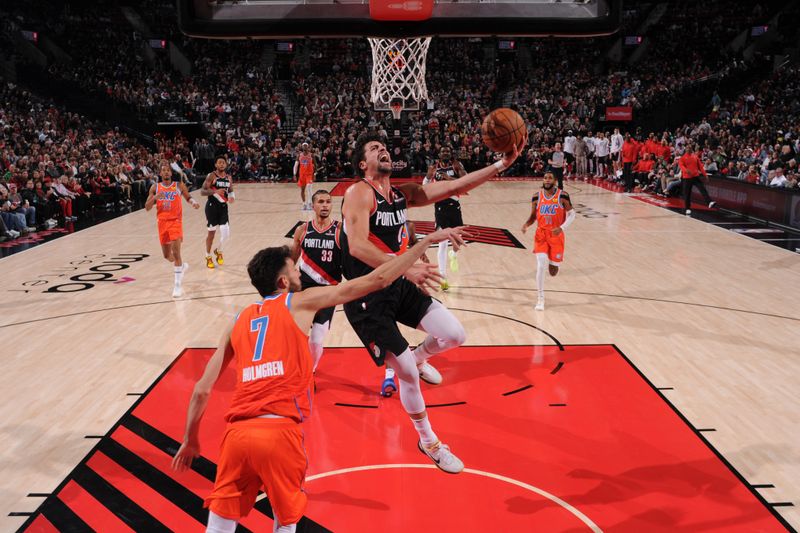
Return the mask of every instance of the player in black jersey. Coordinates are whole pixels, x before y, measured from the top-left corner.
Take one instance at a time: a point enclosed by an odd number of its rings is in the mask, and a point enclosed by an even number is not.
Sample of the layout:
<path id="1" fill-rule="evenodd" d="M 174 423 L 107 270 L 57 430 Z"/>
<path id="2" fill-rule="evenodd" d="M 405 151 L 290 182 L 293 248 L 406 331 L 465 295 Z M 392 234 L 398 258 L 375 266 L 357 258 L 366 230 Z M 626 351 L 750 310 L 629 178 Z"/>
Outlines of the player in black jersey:
<path id="1" fill-rule="evenodd" d="M 331 218 L 332 202 L 330 192 L 318 189 L 311 198 L 311 204 L 315 215 L 313 219 L 298 226 L 293 237 L 292 259 L 299 268 L 302 288 L 336 285 L 342 281 L 342 259 L 340 241 L 340 222 Z M 322 355 L 324 339 L 330 327 L 335 307 L 330 307 L 317 312 L 314 317 L 309 338 L 310 351 L 316 368 Z"/>
<path id="2" fill-rule="evenodd" d="M 466 172 L 462 164 L 452 156 L 451 147 L 445 146 L 440 149 L 439 160 L 429 167 L 426 176 L 423 181 L 423 185 L 428 183 L 456 179 L 464 176 Z M 435 202 L 435 219 L 437 228 L 441 229 L 459 227 L 463 225 L 460 202 L 457 194 Z M 446 291 L 450 288 L 447 279 L 448 241 L 439 242 L 438 257 L 439 272 L 443 279 L 441 286 L 442 290 Z M 457 256 L 455 251 L 450 251 L 449 257 L 450 267 L 453 272 L 458 270 Z"/>
<path id="3" fill-rule="evenodd" d="M 459 473 L 465 466 L 435 435 L 428 420 L 419 382 L 420 378 L 434 385 L 442 381 L 441 374 L 426 361 L 432 356 L 460 345 L 465 341 L 466 334 L 462 326 L 449 310 L 427 294 L 428 288 L 435 289 L 441 282 L 441 276 L 427 265 L 418 262 L 401 278 L 386 288 L 344 305 L 348 320 L 377 365 L 388 364 L 394 368 L 400 385 L 400 400 L 419 434 L 418 448 L 446 472 Z M 441 181 L 426 184 L 406 183 L 393 187 L 390 179 L 392 162 L 383 137 L 372 133 L 358 137 L 353 156 L 353 165 L 361 179 L 350 187 L 345 194 L 342 208 L 344 223 L 341 241 L 343 253 L 343 274 L 349 279 L 365 275 L 394 256 L 403 253 L 408 246 L 407 208 L 427 205 L 458 194 L 463 194 L 489 180 L 514 162 L 527 141 L 527 137 L 500 161 L 454 180 Z M 428 332 L 427 338 L 412 351 L 398 328 L 397 322 Z M 451 233 L 453 246 L 457 250 L 463 243 L 463 229 L 444 230 Z"/>
<path id="4" fill-rule="evenodd" d="M 230 231 L 228 211 L 228 205 L 234 202 L 233 184 L 231 176 L 226 173 L 227 159 L 220 155 L 215 161 L 215 170 L 208 174 L 202 186 L 201 194 L 208 197 L 205 209 L 208 233 L 206 239 L 206 264 L 209 269 L 215 268 L 211 253 L 216 229 L 220 228 L 220 244 L 213 250 L 218 265 L 224 264 L 223 251 L 223 246 L 230 236 Z"/>

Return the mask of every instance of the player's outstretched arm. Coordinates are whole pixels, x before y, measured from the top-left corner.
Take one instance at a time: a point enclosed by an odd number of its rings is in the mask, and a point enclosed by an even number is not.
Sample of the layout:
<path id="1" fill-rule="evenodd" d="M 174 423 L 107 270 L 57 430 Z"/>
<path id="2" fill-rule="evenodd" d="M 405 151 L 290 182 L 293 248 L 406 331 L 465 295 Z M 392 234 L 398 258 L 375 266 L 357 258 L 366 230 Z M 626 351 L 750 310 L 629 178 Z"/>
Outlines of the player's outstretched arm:
<path id="1" fill-rule="evenodd" d="M 199 209 L 199 204 L 190 194 L 186 186 L 183 182 L 179 182 L 178 186 L 184 199 L 191 204 L 194 209 Z"/>
<path id="2" fill-rule="evenodd" d="M 439 230 L 427 236 L 406 252 L 393 258 L 366 275 L 347 281 L 335 286 L 311 288 L 295 294 L 292 303 L 292 312 L 299 327 L 304 330 L 310 326 L 314 315 L 318 310 L 352 301 L 388 286 L 407 271 L 424 253 L 430 245 L 449 239 L 455 247 L 465 246 L 464 239 L 471 237 L 462 227 Z M 423 265 L 424 268 L 431 271 L 430 278 L 432 286 L 441 282 L 436 265 Z"/>
<path id="3" fill-rule="evenodd" d="M 226 329 L 217 349 L 207 364 L 204 373 L 195 385 L 189 405 L 185 432 L 183 441 L 172 462 L 172 468 L 179 471 L 187 470 L 191 465 L 192 460 L 200 454 L 198 434 L 200 422 L 207 406 L 211 391 L 222 371 L 229 363 L 233 357 L 233 351 L 230 340 L 233 324 Z"/>
<path id="4" fill-rule="evenodd" d="M 156 200 L 156 193 L 157 185 L 153 184 L 149 190 L 148 197 L 145 203 L 145 208 L 148 212 L 155 205 Z"/>
<path id="5" fill-rule="evenodd" d="M 511 166 L 521 153 L 527 141 L 527 133 L 518 146 L 503 155 L 502 159 L 482 169 L 467 174 L 457 179 L 429 183 L 422 185 L 415 183 L 402 184 L 397 187 L 406 195 L 409 207 L 416 207 L 428 205 L 453 195 L 463 194 L 477 187 Z"/>

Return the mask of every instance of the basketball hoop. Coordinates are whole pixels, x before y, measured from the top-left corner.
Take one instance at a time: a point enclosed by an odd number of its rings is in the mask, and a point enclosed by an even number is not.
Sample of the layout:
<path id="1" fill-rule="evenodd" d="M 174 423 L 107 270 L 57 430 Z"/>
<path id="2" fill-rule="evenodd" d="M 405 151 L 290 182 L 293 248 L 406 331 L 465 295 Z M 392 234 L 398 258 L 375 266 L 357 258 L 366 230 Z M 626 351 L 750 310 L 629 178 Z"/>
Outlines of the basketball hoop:
<path id="1" fill-rule="evenodd" d="M 368 38 L 372 52 L 372 78 L 370 98 L 376 108 L 381 107 L 385 110 L 389 105 L 396 119 L 400 119 L 399 112 L 395 113 L 394 101 L 400 100 L 400 112 L 407 101 L 419 102 L 428 98 L 427 88 L 425 83 L 426 61 L 427 52 L 431 41 L 431 37 L 419 38 Z"/>

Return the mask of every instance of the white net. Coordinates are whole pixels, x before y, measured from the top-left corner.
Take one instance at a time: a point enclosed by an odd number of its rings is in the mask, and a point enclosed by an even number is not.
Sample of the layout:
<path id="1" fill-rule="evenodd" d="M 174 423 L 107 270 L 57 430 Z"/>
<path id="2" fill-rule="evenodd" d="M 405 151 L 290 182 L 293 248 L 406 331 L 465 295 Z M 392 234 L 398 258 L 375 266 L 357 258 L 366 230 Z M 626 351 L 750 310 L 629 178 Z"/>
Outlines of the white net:
<path id="1" fill-rule="evenodd" d="M 411 102 L 417 103 L 428 98 L 427 89 L 425 82 L 426 62 L 427 51 L 431 41 L 431 37 L 402 39 L 386 38 L 368 38 L 372 52 L 372 70 L 371 99 L 376 109 L 389 109 L 389 104 L 395 100 L 402 100 L 405 108 Z"/>

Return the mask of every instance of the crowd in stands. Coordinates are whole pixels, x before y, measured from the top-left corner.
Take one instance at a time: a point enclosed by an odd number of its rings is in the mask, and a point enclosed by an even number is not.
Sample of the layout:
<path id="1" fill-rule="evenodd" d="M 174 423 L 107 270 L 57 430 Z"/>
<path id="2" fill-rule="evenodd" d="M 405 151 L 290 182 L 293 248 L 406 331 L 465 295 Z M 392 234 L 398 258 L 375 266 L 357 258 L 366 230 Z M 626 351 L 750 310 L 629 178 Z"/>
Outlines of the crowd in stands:
<path id="1" fill-rule="evenodd" d="M 149 186 L 154 184 L 157 154 L 115 128 L 91 121 L 77 114 L 66 111 L 10 83 L 4 82 L 0 87 L 0 166 L 0 200 L 5 237 L 14 237 L 37 229 L 67 224 L 81 218 L 90 218 L 99 210 L 122 210 L 143 205 Z"/>
<path id="2" fill-rule="evenodd" d="M 189 77 L 176 72 L 164 51 L 150 51 L 114 9 L 101 5 L 45 10 L 48 0 L 13 1 L 15 21 L 35 20 L 75 61 L 52 61 L 46 71 L 54 83 L 68 82 L 132 110 L 151 122 L 161 118 L 196 120 L 204 125 L 207 135 L 191 142 L 182 136 L 156 138 L 154 151 L 114 128 L 67 111 L 5 82 L 0 90 L 2 135 L 0 153 L 2 220 L 12 234 L 90 216 L 98 208 L 120 209 L 142 204 L 159 157 L 168 158 L 177 174 L 194 185 L 211 169 L 215 155 L 227 154 L 234 177 L 249 180 L 291 180 L 297 145 L 309 141 L 318 162 L 318 180 L 352 177 L 351 159 L 356 137 L 367 129 L 390 130 L 391 114 L 372 111 L 369 95 L 369 48 L 365 39 L 299 40 L 291 63 L 292 83 L 280 84 L 265 60 L 267 43 L 256 41 L 212 41 L 189 39 L 176 32 L 171 6 L 159 0 L 145 0 L 145 17 L 155 34 L 175 41 L 192 64 Z M 736 34 L 763 20 L 775 7 L 772 0 L 756 4 L 718 0 L 700 3 L 685 1 L 667 13 L 648 33 L 648 49 L 642 60 L 623 68 L 609 63 L 605 55 L 614 37 L 577 40 L 526 39 L 527 60 L 499 61 L 491 39 L 435 39 L 427 56 L 429 100 L 403 118 L 403 145 L 395 156 L 405 158 L 413 173 L 421 174 L 447 144 L 470 171 L 495 159 L 479 138 L 481 120 L 494 107 L 511 104 L 530 124 L 530 145 L 507 175 L 539 174 L 553 165 L 554 152 L 567 151 L 566 173 L 585 173 L 573 154 L 575 139 L 586 154 L 585 172 L 619 180 L 620 167 L 597 165 L 611 147 L 612 129 L 598 130 L 599 116 L 608 105 L 630 105 L 635 112 L 679 98 L 698 81 L 748 67 L 726 47 Z M 698 144 L 708 172 L 771 186 L 796 187 L 799 146 L 796 119 L 800 109 L 795 68 L 783 68 L 770 79 L 762 79 L 732 101 L 714 95 L 705 118 L 672 131 L 656 132 L 650 137 L 631 131 L 640 146 L 631 168 L 643 188 L 666 195 L 679 171 L 676 161 L 688 145 Z M 628 15 L 627 24 L 640 23 L 646 10 Z M 3 50 L 13 45 L 5 35 L 0 35 Z"/>

